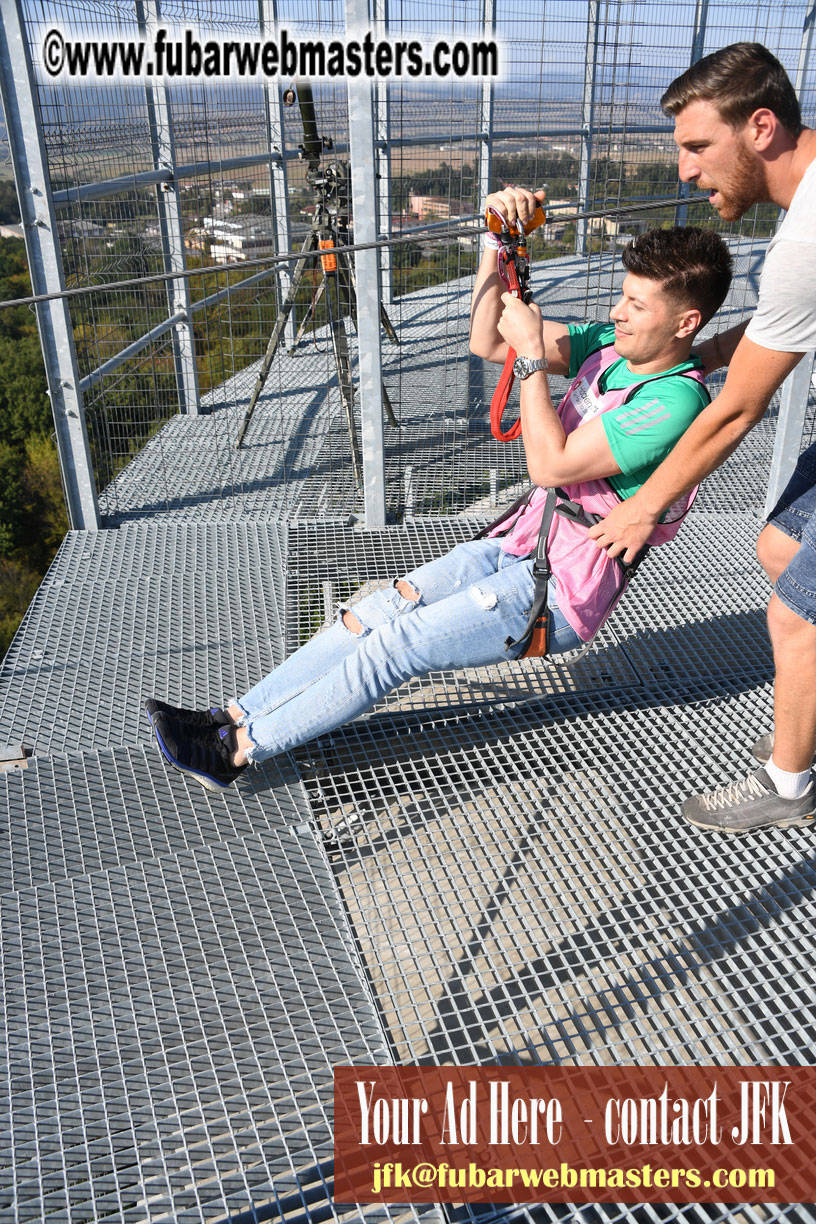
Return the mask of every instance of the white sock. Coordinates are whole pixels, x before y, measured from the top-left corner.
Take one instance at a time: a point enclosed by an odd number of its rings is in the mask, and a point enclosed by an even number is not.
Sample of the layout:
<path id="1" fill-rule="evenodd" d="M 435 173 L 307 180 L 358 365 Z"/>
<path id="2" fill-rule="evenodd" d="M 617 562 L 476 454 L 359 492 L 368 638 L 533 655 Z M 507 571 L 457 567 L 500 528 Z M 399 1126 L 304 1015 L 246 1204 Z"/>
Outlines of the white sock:
<path id="1" fill-rule="evenodd" d="M 789 799 L 795 799 L 801 797 L 813 783 L 810 769 L 800 772 L 789 772 L 782 770 L 775 765 L 772 756 L 764 767 L 773 782 L 780 796 Z"/>

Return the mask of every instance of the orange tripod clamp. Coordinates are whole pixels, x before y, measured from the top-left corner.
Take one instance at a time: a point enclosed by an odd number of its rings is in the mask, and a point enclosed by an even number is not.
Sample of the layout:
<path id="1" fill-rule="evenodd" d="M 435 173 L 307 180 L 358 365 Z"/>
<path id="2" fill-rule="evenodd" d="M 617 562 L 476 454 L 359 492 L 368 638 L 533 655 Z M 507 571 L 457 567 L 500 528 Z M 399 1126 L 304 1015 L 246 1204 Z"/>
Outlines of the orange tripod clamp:
<path id="1" fill-rule="evenodd" d="M 335 272 L 337 269 L 337 258 L 335 253 L 320 256 L 322 266 L 325 272 Z M 319 239 L 319 245 L 320 249 L 330 249 L 334 247 L 334 243 L 332 239 Z"/>

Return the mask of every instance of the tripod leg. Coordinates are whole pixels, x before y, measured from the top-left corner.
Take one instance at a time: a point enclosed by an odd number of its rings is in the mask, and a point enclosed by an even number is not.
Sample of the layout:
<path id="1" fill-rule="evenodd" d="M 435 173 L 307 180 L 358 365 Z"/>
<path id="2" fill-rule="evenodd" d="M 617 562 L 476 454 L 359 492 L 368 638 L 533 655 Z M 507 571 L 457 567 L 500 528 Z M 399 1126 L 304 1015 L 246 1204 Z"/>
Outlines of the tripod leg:
<path id="1" fill-rule="evenodd" d="M 384 411 L 388 424 L 395 428 L 399 428 L 399 424 L 396 417 L 387 392 L 384 381 L 382 383 L 382 394 Z"/>
<path id="2" fill-rule="evenodd" d="M 341 254 L 338 259 L 338 267 L 343 266 L 347 279 L 350 310 L 356 332 L 358 331 L 357 322 L 357 312 L 356 283 L 351 264 L 347 256 Z M 383 381 L 382 385 L 383 405 L 385 416 L 388 424 L 393 427 L 400 428 L 395 415 Z M 388 335 L 395 343 L 399 342 L 383 307 L 381 307 L 381 320 Z"/>
<path id="3" fill-rule="evenodd" d="M 254 412 L 258 399 L 266 381 L 287 321 L 293 307 L 307 261 L 306 254 L 317 245 L 317 235 L 313 230 L 306 238 L 301 251 L 301 255 L 296 264 L 291 284 L 279 313 L 248 405 L 235 440 L 235 448 L 239 450 Z"/>
<path id="4" fill-rule="evenodd" d="M 310 321 L 314 318 L 317 306 L 325 290 L 325 286 L 322 281 L 300 324 L 293 344 L 289 351 L 291 355 L 294 353 L 301 340 Z"/>
<path id="5" fill-rule="evenodd" d="M 357 328 L 356 303 L 356 282 L 355 275 L 350 262 L 347 257 L 343 257 L 345 262 L 348 281 L 350 288 L 350 298 L 352 306 L 352 313 L 355 325 L 355 332 Z M 380 309 L 381 324 L 390 341 L 395 344 L 400 344 L 399 339 L 382 303 Z"/>
<path id="6" fill-rule="evenodd" d="M 386 311 L 385 306 L 381 304 L 381 323 L 387 335 L 391 342 L 398 345 L 400 341 Z"/>
<path id="7" fill-rule="evenodd" d="M 327 282 L 326 295 L 330 324 L 330 330 L 341 398 L 346 416 L 350 442 L 355 483 L 360 487 L 363 482 L 362 464 L 354 416 L 353 388 L 350 359 L 344 321 L 332 307 L 331 286 L 329 278 L 337 285 L 336 273 L 323 274 Z"/>
<path id="8" fill-rule="evenodd" d="M 345 314 L 346 308 L 352 320 L 355 333 L 358 333 L 357 316 L 357 305 L 352 272 L 348 257 L 340 251 L 337 257 L 337 270 L 339 293 L 340 312 Z"/>

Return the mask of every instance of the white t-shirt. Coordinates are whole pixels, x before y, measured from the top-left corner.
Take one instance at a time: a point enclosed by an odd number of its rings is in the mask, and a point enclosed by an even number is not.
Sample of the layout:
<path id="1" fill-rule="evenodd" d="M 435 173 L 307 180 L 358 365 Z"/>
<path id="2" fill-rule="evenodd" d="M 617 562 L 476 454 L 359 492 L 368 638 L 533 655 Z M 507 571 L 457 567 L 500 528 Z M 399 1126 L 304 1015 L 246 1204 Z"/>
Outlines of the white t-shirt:
<path id="1" fill-rule="evenodd" d="M 760 280 L 757 308 L 747 327 L 746 334 L 753 342 L 766 348 L 786 352 L 804 352 L 816 349 L 816 159 L 808 167 L 792 199 L 790 207 L 781 225 L 769 244 Z"/>

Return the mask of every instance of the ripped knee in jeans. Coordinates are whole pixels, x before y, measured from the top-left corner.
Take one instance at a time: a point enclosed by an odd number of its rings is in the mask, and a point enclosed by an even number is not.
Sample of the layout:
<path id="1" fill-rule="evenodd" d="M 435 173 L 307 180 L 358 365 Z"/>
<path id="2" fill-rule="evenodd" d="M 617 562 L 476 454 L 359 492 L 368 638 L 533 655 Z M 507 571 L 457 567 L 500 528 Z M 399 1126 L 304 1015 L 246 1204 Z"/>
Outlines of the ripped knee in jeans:
<path id="1" fill-rule="evenodd" d="M 470 586 L 469 594 L 479 607 L 484 610 L 490 610 L 497 607 L 499 601 L 496 592 L 491 590 L 485 590 L 477 585 Z"/>
<path id="2" fill-rule="evenodd" d="M 389 587 L 375 592 L 373 598 L 383 599 L 392 606 L 391 611 L 386 614 L 385 620 L 389 620 L 405 608 L 400 607 L 396 595 L 409 604 L 419 604 L 422 595 L 406 578 L 393 580 Z M 352 607 L 340 605 L 338 612 L 342 626 L 355 637 L 363 637 L 383 621 L 382 615 L 374 608 L 368 618 L 374 623 L 367 624 L 358 617 Z"/>
<path id="3" fill-rule="evenodd" d="M 401 579 L 394 582 L 394 587 L 403 598 L 410 602 L 418 602 L 420 598 L 420 594 L 412 584 L 406 579 Z"/>
<path id="4" fill-rule="evenodd" d="M 352 613 L 350 609 L 346 609 L 342 611 L 342 623 L 354 636 L 361 636 L 365 633 L 364 628 L 358 618 Z"/>

